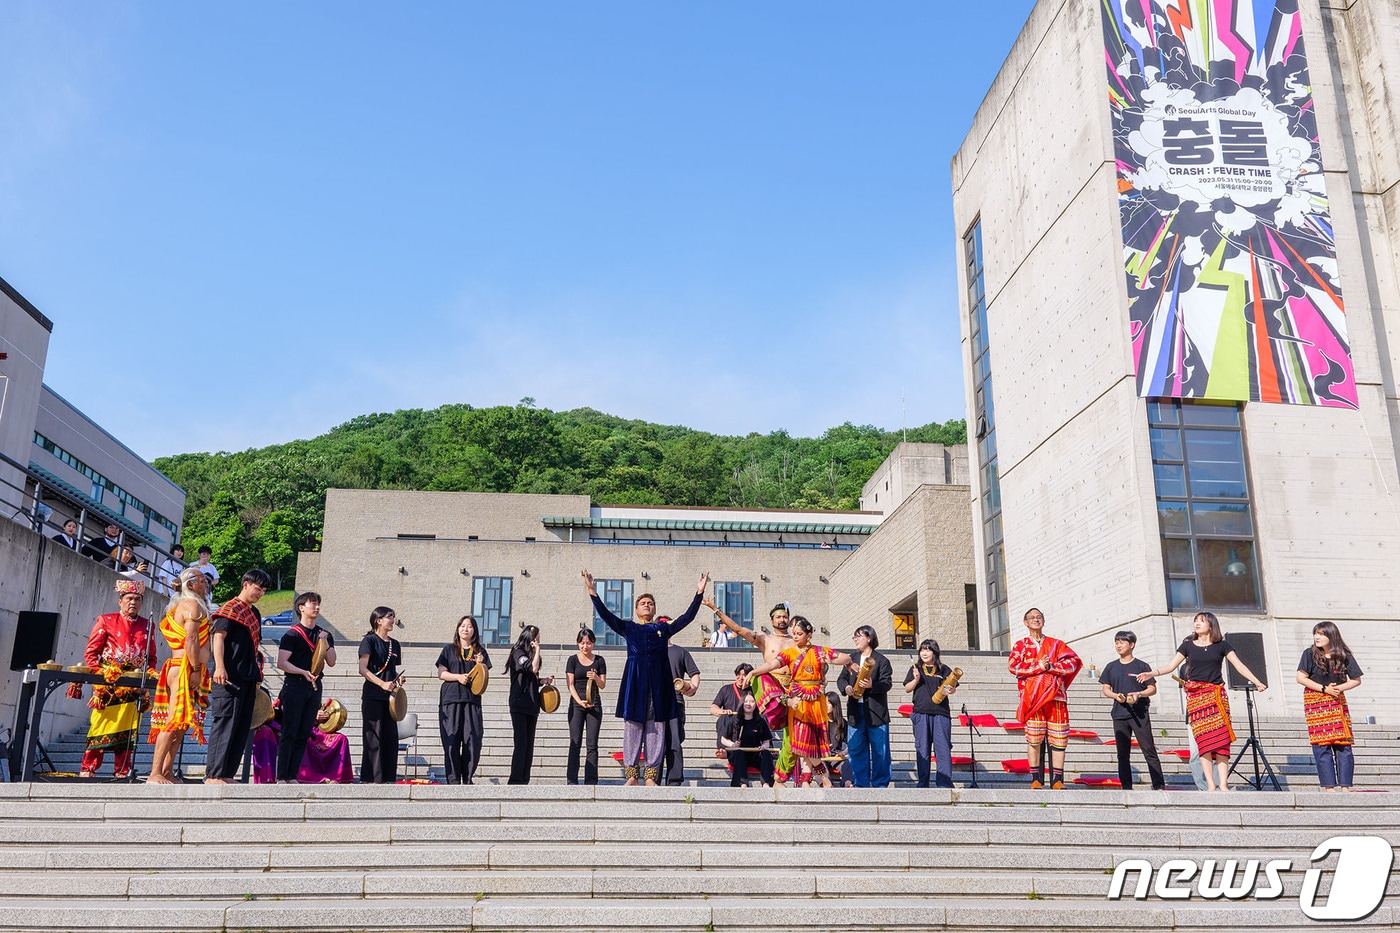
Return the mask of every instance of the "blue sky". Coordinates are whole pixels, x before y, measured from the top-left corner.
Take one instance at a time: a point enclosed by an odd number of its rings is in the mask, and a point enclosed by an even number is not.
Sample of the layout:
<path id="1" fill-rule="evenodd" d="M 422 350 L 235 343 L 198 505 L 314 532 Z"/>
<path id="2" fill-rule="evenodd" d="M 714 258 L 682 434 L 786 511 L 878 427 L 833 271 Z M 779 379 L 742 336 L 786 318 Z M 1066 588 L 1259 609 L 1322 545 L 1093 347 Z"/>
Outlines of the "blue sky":
<path id="1" fill-rule="evenodd" d="M 555 411 L 581 406 L 726 434 L 780 430 L 809 435 L 846 420 L 897 429 L 903 393 L 911 425 L 964 415 L 948 163 L 1034 2 L 722 3 L 280 4 L 9 2 L 0 7 L 7 52 L 0 60 L 0 274 L 55 321 L 45 381 L 144 456 L 244 448 L 315 435 L 360 413 L 461 402 L 484 406 L 531 397 Z"/>

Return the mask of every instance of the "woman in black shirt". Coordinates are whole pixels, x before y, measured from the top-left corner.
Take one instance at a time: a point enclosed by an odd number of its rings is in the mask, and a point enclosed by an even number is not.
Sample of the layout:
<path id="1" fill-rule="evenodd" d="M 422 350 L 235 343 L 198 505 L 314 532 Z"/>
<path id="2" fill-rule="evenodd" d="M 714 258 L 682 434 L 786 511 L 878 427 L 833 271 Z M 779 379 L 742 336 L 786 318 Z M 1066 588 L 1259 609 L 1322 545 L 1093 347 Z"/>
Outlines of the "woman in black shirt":
<path id="1" fill-rule="evenodd" d="M 750 767 L 758 769 L 763 785 L 773 786 L 773 757 L 770 745 L 772 736 L 770 727 L 764 718 L 756 714 L 757 702 L 751 691 L 743 695 L 743 705 L 741 711 L 728 722 L 725 734 L 719 739 L 727 752 L 732 773 L 731 786 L 748 786 L 747 772 Z"/>
<path id="2" fill-rule="evenodd" d="M 1345 692 L 1360 685 L 1362 672 L 1334 622 L 1323 621 L 1313 627 L 1314 646 L 1304 651 L 1300 659 L 1296 679 L 1305 688 L 1304 709 L 1310 741 L 1321 786 L 1326 791 L 1334 791 L 1339 785 L 1342 791 L 1351 791 L 1354 776 L 1353 735 Z"/>
<path id="3" fill-rule="evenodd" d="M 509 784 L 528 784 L 531 776 L 536 729 L 539 713 L 539 689 L 542 683 L 552 683 L 552 677 L 541 680 L 539 674 L 541 659 L 538 627 L 526 625 L 510 653 L 509 664 L 510 685 L 509 704 L 513 735 L 513 750 Z"/>
<path id="4" fill-rule="evenodd" d="M 1187 718 L 1194 735 L 1203 765 L 1208 790 L 1227 790 L 1230 745 L 1235 739 L 1222 674 L 1223 663 L 1228 662 L 1261 693 L 1268 689 L 1243 663 L 1223 635 L 1217 618 L 1211 611 L 1196 614 L 1193 623 L 1194 637 L 1183 640 L 1171 662 L 1160 669 L 1136 674 L 1137 683 L 1170 674 L 1185 661 L 1184 681 L 1187 698 Z"/>
<path id="5" fill-rule="evenodd" d="M 436 663 L 439 678 L 441 682 L 439 708 L 440 735 L 445 755 L 446 784 L 471 784 L 481 756 L 483 729 L 481 698 L 469 687 L 469 674 L 479 664 L 489 671 L 492 665 L 489 656 L 480 641 L 474 619 L 468 615 L 459 620 L 451 643 L 444 647 Z"/>
<path id="6" fill-rule="evenodd" d="M 402 659 L 401 645 L 390 635 L 396 623 L 396 616 L 391 608 L 381 606 L 374 609 L 369 617 L 370 630 L 361 641 L 358 652 L 358 669 L 365 682 L 362 688 L 362 760 L 360 776 L 361 783 L 397 783 L 398 738 L 397 723 L 390 714 L 389 697 L 403 679 L 398 669 Z"/>
<path id="7" fill-rule="evenodd" d="M 566 682 L 570 697 L 568 714 L 570 741 L 566 770 L 567 784 L 577 784 L 580 755 L 583 748 L 586 733 L 586 759 L 584 769 L 584 785 L 595 785 L 598 781 L 598 737 L 602 719 L 601 692 L 606 683 L 606 659 L 594 654 L 595 636 L 590 629 L 580 629 L 576 638 L 578 650 L 566 663 Z"/>
<path id="8" fill-rule="evenodd" d="M 932 639 L 926 639 L 920 644 L 917 662 L 911 667 L 904 680 L 904 690 L 913 694 L 913 710 L 910 718 L 913 727 L 916 752 L 917 786 L 923 788 L 930 787 L 930 755 L 936 759 L 936 788 L 953 788 L 951 766 L 951 718 L 950 705 L 946 696 L 938 703 L 933 702 L 933 695 L 953 671 L 942 663 L 938 643 Z M 957 687 L 951 687 L 945 693 L 953 693 Z"/>

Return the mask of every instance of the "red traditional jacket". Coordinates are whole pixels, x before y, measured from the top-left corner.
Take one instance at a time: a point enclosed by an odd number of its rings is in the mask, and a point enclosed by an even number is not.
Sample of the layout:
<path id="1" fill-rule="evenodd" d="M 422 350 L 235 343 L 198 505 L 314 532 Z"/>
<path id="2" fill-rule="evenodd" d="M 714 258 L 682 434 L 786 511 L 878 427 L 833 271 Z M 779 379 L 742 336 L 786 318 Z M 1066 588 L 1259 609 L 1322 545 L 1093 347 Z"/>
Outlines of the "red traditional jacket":
<path id="1" fill-rule="evenodd" d="M 1013 645 L 1008 662 L 1009 671 L 1017 677 L 1020 696 L 1017 717 L 1022 723 L 1034 719 L 1044 719 L 1051 705 L 1066 698 L 1068 688 L 1082 667 L 1082 659 L 1061 640 L 1045 636 L 1038 645 L 1032 637 L 1028 636 Z M 1050 671 L 1043 670 L 1042 659 L 1050 658 Z"/>
<path id="2" fill-rule="evenodd" d="M 84 652 L 84 664 L 95 671 L 103 661 L 115 662 L 131 670 L 139 670 L 143 649 L 146 655 L 145 665 L 150 669 L 156 666 L 156 640 L 152 625 L 148 619 L 139 616 L 129 621 L 119 613 L 110 613 L 99 616 L 95 622 Z"/>

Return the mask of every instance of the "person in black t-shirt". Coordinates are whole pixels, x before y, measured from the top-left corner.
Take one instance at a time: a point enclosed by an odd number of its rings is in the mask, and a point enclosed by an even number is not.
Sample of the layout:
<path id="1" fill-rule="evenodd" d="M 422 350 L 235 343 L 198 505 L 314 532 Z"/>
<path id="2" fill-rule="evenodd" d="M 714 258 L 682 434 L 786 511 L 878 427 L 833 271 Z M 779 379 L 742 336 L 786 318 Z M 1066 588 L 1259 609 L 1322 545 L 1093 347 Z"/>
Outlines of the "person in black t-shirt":
<path id="1" fill-rule="evenodd" d="M 510 654 L 509 663 L 510 686 L 509 705 L 513 736 L 513 752 L 508 784 L 529 784 L 531 776 L 537 723 L 540 712 L 540 685 L 552 683 L 552 677 L 540 679 L 541 653 L 539 629 L 532 625 L 525 625 Z"/>
<path id="2" fill-rule="evenodd" d="M 1171 673 L 1184 663 L 1187 716 L 1202 762 L 1208 790 L 1226 790 L 1230 763 L 1230 745 L 1235 739 L 1222 672 L 1223 663 L 1228 662 L 1261 693 L 1268 688 L 1243 663 L 1221 631 L 1218 618 L 1212 612 L 1200 612 L 1193 619 L 1194 637 L 1184 639 L 1173 658 L 1165 667 L 1135 674 L 1135 679 L 1140 684 Z"/>
<path id="3" fill-rule="evenodd" d="M 732 773 L 731 786 L 748 786 L 747 773 L 750 768 L 756 768 L 764 785 L 773 787 L 773 755 L 771 749 L 772 732 L 765 719 L 757 714 L 757 701 L 751 692 L 745 692 L 741 711 L 733 717 L 729 717 L 725 732 L 721 739 L 722 746 L 726 749 Z"/>
<path id="4" fill-rule="evenodd" d="M 452 641 L 443 648 L 435 664 L 440 682 L 439 715 L 440 738 L 444 749 L 446 784 L 472 784 L 480 758 L 484 733 L 481 699 L 469 686 L 469 675 L 479 664 L 489 671 L 492 666 L 489 656 L 480 641 L 474 619 L 469 614 L 458 621 Z"/>
<path id="5" fill-rule="evenodd" d="M 568 713 L 570 736 L 570 742 L 566 768 L 566 783 L 577 784 L 580 755 L 586 750 L 583 784 L 596 785 L 598 781 L 598 738 L 602 720 L 601 692 L 606 686 L 606 659 L 594 654 L 596 638 L 591 629 L 581 628 L 576 637 L 577 652 L 568 659 L 565 670 L 566 684 L 570 698 Z"/>
<path id="6" fill-rule="evenodd" d="M 673 681 L 679 681 L 682 685 L 681 690 L 675 691 L 671 718 L 667 723 L 666 744 L 663 757 L 664 782 L 669 785 L 678 786 L 684 783 L 684 758 L 683 745 L 685 738 L 685 698 L 697 694 L 700 681 L 699 669 L 690 652 L 681 646 L 668 642 L 668 661 Z M 663 617 L 659 621 L 664 623 L 670 620 Z"/>
<path id="7" fill-rule="evenodd" d="M 360 778 L 361 783 L 397 783 L 398 724 L 391 715 L 389 697 L 403 680 L 399 668 L 403 658 L 401 646 L 391 635 L 397 621 L 395 611 L 382 605 L 372 611 L 369 620 L 370 630 L 363 638 L 358 649 L 358 669 L 365 682 L 362 687 L 362 756 Z"/>
<path id="8" fill-rule="evenodd" d="M 276 773 L 277 783 L 291 783 L 297 780 L 308 741 L 315 726 L 322 699 L 321 675 L 313 675 L 310 669 L 315 651 L 320 641 L 324 640 L 327 645 L 325 664 L 333 668 L 336 662 L 333 635 L 315 623 L 319 616 L 321 599 L 319 594 L 308 591 L 297 596 L 293 607 L 300 620 L 279 639 L 277 666 L 285 675 L 279 696 L 282 714 Z"/>
<path id="9" fill-rule="evenodd" d="M 1165 781 L 1152 732 L 1148 698 L 1157 693 L 1155 682 L 1139 685 L 1136 675 L 1150 670 L 1150 665 L 1134 657 L 1136 634 L 1129 630 L 1116 632 L 1114 646 L 1119 658 L 1106 664 L 1099 678 L 1104 696 L 1114 700 L 1111 715 L 1114 729 L 1119 779 L 1123 790 L 1132 790 L 1132 775 L 1130 757 L 1132 739 L 1136 739 L 1146 761 L 1153 790 L 1165 790 Z"/>
<path id="10" fill-rule="evenodd" d="M 935 703 L 932 696 L 952 673 L 950 668 L 942 663 L 939 646 L 934 639 L 926 639 L 921 642 L 916 663 L 912 665 L 903 682 L 905 691 L 913 694 L 913 708 L 910 719 L 914 732 L 916 755 L 917 786 L 923 788 L 930 787 L 930 755 L 936 759 L 936 774 L 935 787 L 952 788 L 951 714 L 950 705 L 946 695 L 955 692 L 956 686 L 948 688 L 942 701 Z"/>
<path id="11" fill-rule="evenodd" d="M 744 680 L 753 669 L 752 665 L 742 662 L 734 670 L 734 680 L 719 689 L 709 709 L 710 716 L 716 717 L 716 741 L 717 757 L 724 757 L 724 748 L 719 740 L 724 734 L 732 716 L 742 711 L 742 697 L 747 691 L 744 686 Z"/>
<path id="12" fill-rule="evenodd" d="M 263 678 L 260 650 L 261 618 L 254 605 L 272 584 L 270 574 L 254 568 L 243 575 L 240 593 L 214 612 L 211 627 L 211 650 L 214 666 L 209 704 L 210 727 L 208 733 L 205 784 L 227 784 L 233 779 L 248 741 L 255 701 L 255 692 Z"/>
<path id="13" fill-rule="evenodd" d="M 1296 679 L 1305 688 L 1304 709 L 1310 741 L 1321 786 L 1326 791 L 1334 791 L 1339 785 L 1342 791 L 1351 791 L 1354 774 L 1353 735 L 1349 711 L 1344 693 L 1360 685 L 1363 673 L 1334 622 L 1322 621 L 1313 627 L 1313 647 L 1304 651 L 1300 659 Z"/>

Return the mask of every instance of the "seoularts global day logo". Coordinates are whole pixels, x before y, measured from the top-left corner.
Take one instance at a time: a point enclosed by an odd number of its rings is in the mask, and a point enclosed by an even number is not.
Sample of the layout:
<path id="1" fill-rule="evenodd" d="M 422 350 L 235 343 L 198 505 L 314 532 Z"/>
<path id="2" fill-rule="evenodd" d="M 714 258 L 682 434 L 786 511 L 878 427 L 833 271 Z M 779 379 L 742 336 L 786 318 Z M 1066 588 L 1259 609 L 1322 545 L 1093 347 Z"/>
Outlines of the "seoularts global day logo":
<path id="1" fill-rule="evenodd" d="M 1357 408 L 1357 394 L 1298 0 L 1101 0 L 1130 324 L 1138 392 L 1141 397 L 1200 398 Z"/>

